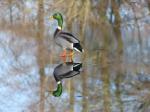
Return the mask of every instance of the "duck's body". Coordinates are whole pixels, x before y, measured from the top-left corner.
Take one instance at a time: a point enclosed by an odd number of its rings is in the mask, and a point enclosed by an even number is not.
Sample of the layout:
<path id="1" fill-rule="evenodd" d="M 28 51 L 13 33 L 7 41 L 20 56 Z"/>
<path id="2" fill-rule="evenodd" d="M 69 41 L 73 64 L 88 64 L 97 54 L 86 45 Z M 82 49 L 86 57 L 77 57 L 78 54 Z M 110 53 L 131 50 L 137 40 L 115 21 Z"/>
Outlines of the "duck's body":
<path id="1" fill-rule="evenodd" d="M 56 19 L 58 23 L 58 26 L 54 34 L 54 39 L 57 45 L 59 45 L 63 50 L 63 54 L 62 52 L 61 57 L 65 57 L 66 55 L 66 50 L 70 50 L 71 51 L 69 57 L 70 55 L 72 62 L 73 60 L 72 61 L 73 55 L 73 50 L 75 50 L 79 52 L 83 52 L 83 49 L 81 45 L 79 40 L 73 35 L 70 33 L 62 31 L 63 19 L 62 15 L 60 13 L 56 13 L 50 18 Z"/>
<path id="2" fill-rule="evenodd" d="M 53 74 L 54 74 L 55 79 L 57 82 L 60 81 L 65 78 L 69 78 L 74 76 L 80 73 L 80 71 L 79 71 L 82 66 L 82 63 L 77 63 L 67 62 L 62 64 L 61 64 L 56 67 Z"/>
<path id="3" fill-rule="evenodd" d="M 69 78 L 79 74 L 80 72 L 81 66 L 82 68 L 82 63 L 77 63 L 67 62 L 62 64 L 61 64 L 55 67 L 57 68 L 54 69 L 54 73 L 53 74 L 55 79 L 57 83 L 57 90 L 53 92 L 53 95 L 57 97 L 61 95 L 62 93 L 62 87 L 61 80 L 65 78 Z"/>
<path id="4" fill-rule="evenodd" d="M 54 39 L 57 45 L 58 45 L 62 48 L 68 50 L 75 50 L 79 52 L 82 52 L 82 48 L 80 44 L 80 41 L 73 35 L 71 33 L 65 32 L 57 28 L 54 34 Z"/>

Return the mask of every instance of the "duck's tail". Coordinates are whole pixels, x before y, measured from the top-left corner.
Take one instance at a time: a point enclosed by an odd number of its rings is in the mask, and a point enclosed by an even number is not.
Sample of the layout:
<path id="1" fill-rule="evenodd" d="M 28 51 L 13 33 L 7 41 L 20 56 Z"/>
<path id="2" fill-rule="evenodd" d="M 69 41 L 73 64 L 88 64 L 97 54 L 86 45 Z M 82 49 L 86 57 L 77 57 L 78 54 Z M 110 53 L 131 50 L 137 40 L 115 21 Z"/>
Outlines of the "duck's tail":
<path id="1" fill-rule="evenodd" d="M 84 52 L 84 51 L 81 45 L 79 44 L 81 43 L 74 43 L 73 46 L 74 49 L 79 52 Z"/>

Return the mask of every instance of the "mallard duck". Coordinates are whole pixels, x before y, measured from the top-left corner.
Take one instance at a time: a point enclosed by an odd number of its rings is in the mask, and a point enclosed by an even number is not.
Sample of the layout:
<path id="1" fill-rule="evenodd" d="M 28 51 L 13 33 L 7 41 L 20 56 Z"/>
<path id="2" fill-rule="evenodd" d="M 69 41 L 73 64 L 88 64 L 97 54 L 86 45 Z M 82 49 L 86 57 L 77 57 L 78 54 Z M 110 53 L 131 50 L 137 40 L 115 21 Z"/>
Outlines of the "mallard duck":
<path id="1" fill-rule="evenodd" d="M 58 24 L 58 26 L 54 34 L 54 39 L 57 45 L 59 45 L 62 49 L 63 47 L 63 53 L 59 56 L 66 57 L 66 50 L 69 50 L 70 52 L 69 56 L 71 57 L 71 63 L 73 60 L 73 50 L 75 50 L 79 52 L 83 52 L 83 49 L 81 45 L 79 40 L 72 34 L 67 32 L 62 31 L 63 19 L 62 15 L 59 13 L 55 13 L 49 18 L 57 20 Z M 64 61 L 66 60 L 65 58 Z"/>
<path id="2" fill-rule="evenodd" d="M 61 64 L 57 66 L 56 67 L 54 70 L 53 74 L 55 79 L 57 83 L 57 88 L 54 92 L 53 90 L 53 94 L 52 92 L 53 96 L 58 97 L 62 94 L 62 82 L 61 84 L 62 79 L 67 78 L 73 77 L 74 76 L 80 73 L 80 70 L 82 66 L 82 63 L 75 63 L 71 62 L 68 62 Z"/>

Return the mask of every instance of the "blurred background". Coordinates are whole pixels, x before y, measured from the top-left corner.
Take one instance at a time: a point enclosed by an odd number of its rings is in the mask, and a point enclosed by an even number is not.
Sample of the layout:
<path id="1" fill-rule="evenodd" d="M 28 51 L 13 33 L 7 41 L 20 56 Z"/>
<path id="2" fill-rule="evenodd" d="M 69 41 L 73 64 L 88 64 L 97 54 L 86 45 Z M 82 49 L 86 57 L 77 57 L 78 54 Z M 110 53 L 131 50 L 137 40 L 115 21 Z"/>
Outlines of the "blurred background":
<path id="1" fill-rule="evenodd" d="M 0 0 L 0 112 L 150 112 L 150 0 Z M 63 80 L 63 93 L 61 97 L 54 97 L 47 91 L 52 91 L 56 89 L 56 83 L 53 76 L 53 69 L 63 61 L 59 58 L 59 55 L 62 50 L 54 43 L 53 34 L 57 26 L 57 21 L 50 21 L 49 18 L 54 12 L 61 12 L 64 18 L 63 30 L 66 31 L 71 32 L 82 41 L 81 43 L 85 51 L 84 54 L 80 54 L 76 53 L 74 61 L 84 63 L 81 74 L 70 79 Z"/>

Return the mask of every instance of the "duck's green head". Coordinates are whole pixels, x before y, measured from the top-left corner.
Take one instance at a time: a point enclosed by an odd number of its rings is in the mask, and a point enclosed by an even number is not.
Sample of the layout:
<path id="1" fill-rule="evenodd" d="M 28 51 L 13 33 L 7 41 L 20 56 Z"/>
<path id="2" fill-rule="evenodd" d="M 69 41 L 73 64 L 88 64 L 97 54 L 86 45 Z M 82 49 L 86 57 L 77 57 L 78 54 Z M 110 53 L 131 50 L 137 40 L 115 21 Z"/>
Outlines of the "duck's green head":
<path id="1" fill-rule="evenodd" d="M 52 95 L 53 93 L 53 96 L 57 97 L 61 96 L 62 92 L 62 84 L 63 83 L 59 82 L 57 84 L 57 89 L 54 91 L 53 91 Z"/>
<path id="2" fill-rule="evenodd" d="M 58 13 L 54 13 L 50 18 L 50 19 L 54 19 L 57 20 L 58 24 L 58 26 L 61 30 L 62 28 L 63 22 L 63 18 L 61 13 L 57 12 Z"/>

